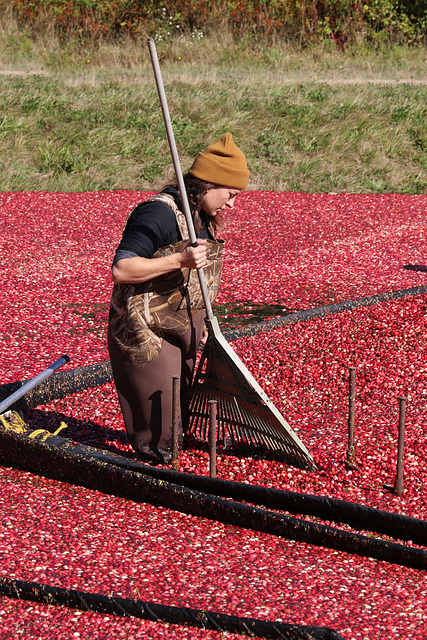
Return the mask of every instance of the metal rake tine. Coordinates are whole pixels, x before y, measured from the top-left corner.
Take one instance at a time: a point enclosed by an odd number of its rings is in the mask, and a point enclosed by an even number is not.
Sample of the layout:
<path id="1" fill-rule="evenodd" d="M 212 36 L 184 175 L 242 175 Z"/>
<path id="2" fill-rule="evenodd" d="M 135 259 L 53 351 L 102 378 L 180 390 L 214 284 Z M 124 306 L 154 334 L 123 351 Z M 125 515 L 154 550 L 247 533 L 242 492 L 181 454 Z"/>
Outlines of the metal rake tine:
<path id="1" fill-rule="evenodd" d="M 203 392 L 197 387 L 197 391 L 193 394 L 191 407 L 193 420 L 192 423 L 194 430 L 194 435 L 197 437 L 199 430 L 200 432 L 201 414 L 202 416 L 200 408 L 203 398 Z"/>
<path id="2" fill-rule="evenodd" d="M 255 441 L 255 446 L 259 448 L 259 442 L 257 442 L 255 436 L 259 439 L 259 433 L 260 427 L 257 423 L 256 416 L 246 410 L 246 406 L 242 406 L 242 402 L 238 402 L 237 398 L 234 398 L 234 402 L 239 411 L 241 424 L 249 425 L 245 429 L 246 435 L 250 434 L 248 438 L 249 444 L 253 444 Z"/>
<path id="3" fill-rule="evenodd" d="M 221 440 L 225 440 L 225 436 L 224 429 L 222 414 L 221 401 L 221 399 L 222 398 L 219 397 L 215 398 L 217 401 L 217 443 L 221 443 Z"/>
<path id="4" fill-rule="evenodd" d="M 231 410 L 234 416 L 239 434 L 242 447 L 249 448 L 247 447 L 252 447 L 252 440 L 249 435 L 247 425 L 240 412 L 238 404 L 235 397 L 233 397 L 231 403 Z"/>
<path id="5" fill-rule="evenodd" d="M 232 411 L 230 411 L 230 404 L 229 400 L 227 396 L 223 396 L 223 400 L 224 412 L 228 428 L 229 433 L 234 445 L 239 441 L 239 436 L 238 432 L 236 428 L 236 422 L 233 416 Z"/>
<path id="6" fill-rule="evenodd" d="M 210 396 L 208 390 L 204 389 L 200 391 L 200 395 L 198 407 L 200 419 L 199 424 L 199 435 L 201 440 L 207 441 L 208 425 L 208 418 L 209 414 L 208 409 L 208 403 Z"/>
<path id="7" fill-rule="evenodd" d="M 209 418 L 209 412 L 210 410 L 209 405 L 209 401 L 213 400 L 217 400 L 216 416 L 216 420 L 218 425 L 218 401 L 216 395 L 211 392 L 209 392 L 206 396 L 205 407 L 206 405 L 206 410 L 208 418 Z M 205 424 L 205 438 L 208 443 L 209 439 L 209 419 L 207 419 L 204 424 Z"/>
<path id="8" fill-rule="evenodd" d="M 241 410 L 241 408 L 235 397 L 234 402 L 235 408 L 239 417 L 246 440 L 248 447 L 252 449 L 257 449 L 259 445 L 258 444 L 255 437 L 255 434 L 251 427 L 252 425 L 248 424 L 248 420 L 246 420 Z"/>
<path id="9" fill-rule="evenodd" d="M 251 415 L 251 419 L 256 426 L 258 433 L 262 435 L 265 443 L 267 443 L 271 447 L 275 448 L 275 444 L 274 440 L 271 436 L 270 430 L 270 426 L 255 413 Z"/>
<path id="10" fill-rule="evenodd" d="M 208 404 L 210 397 L 208 393 L 204 392 L 201 396 L 201 407 L 200 412 L 203 417 L 201 421 L 200 427 L 201 431 L 201 439 L 207 442 L 208 436 L 208 419 L 209 415 L 208 410 Z"/>
<path id="11" fill-rule="evenodd" d="M 227 427 L 226 416 L 224 406 L 224 400 L 223 395 L 219 393 L 217 398 L 218 402 L 217 407 L 218 432 L 218 438 L 222 438 L 225 442 Z"/>
<path id="12" fill-rule="evenodd" d="M 230 409 L 229 404 L 229 400 L 223 397 L 223 401 L 226 407 L 227 411 L 227 420 L 229 433 L 234 447 L 239 445 L 239 434 L 234 420 L 232 414 L 229 409 Z"/>

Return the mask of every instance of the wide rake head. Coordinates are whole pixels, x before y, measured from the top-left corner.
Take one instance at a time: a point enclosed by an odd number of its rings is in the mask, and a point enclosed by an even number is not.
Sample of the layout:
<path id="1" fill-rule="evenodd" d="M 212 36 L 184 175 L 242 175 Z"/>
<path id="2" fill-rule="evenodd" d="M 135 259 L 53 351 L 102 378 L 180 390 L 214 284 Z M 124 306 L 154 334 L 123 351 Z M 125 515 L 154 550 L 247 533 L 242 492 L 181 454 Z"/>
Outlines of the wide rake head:
<path id="1" fill-rule="evenodd" d="M 217 442 L 227 445 L 238 454 L 280 459 L 293 466 L 308 469 L 315 469 L 315 465 L 308 451 L 243 365 L 226 342 L 210 337 L 205 347 L 194 379 L 190 409 L 190 420 L 187 433 L 202 441 L 209 441 L 209 400 L 217 400 Z"/>

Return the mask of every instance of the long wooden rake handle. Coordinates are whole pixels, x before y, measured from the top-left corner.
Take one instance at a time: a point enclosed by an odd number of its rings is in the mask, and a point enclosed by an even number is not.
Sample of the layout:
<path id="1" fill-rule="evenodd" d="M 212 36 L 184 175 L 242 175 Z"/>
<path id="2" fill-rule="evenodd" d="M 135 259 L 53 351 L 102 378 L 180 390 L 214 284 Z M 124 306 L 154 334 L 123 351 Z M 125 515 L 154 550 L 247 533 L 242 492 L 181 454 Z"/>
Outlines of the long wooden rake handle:
<path id="1" fill-rule="evenodd" d="M 197 239 L 194 226 L 180 164 L 176 146 L 175 139 L 170 116 L 165 92 L 154 40 L 149 37 L 148 45 L 159 97 L 162 110 L 163 118 L 166 129 L 169 145 L 175 172 L 183 205 L 190 241 L 194 247 L 197 243 Z M 209 298 L 207 286 L 203 268 L 198 268 L 198 275 L 206 313 L 207 320 L 212 320 L 213 316 L 212 306 Z"/>

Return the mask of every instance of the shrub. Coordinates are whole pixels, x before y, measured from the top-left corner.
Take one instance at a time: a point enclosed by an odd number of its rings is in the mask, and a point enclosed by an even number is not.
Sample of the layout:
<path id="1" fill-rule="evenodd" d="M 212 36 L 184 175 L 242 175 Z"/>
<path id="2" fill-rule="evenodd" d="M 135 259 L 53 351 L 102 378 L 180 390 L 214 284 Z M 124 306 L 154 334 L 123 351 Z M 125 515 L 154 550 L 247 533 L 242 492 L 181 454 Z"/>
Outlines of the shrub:
<path id="1" fill-rule="evenodd" d="M 327 37 L 334 37 L 339 45 L 358 34 L 369 40 L 375 40 L 380 37 L 402 42 L 412 43 L 423 39 L 427 30 L 427 4 L 408 0 L 162 0 L 46 0 L 13 0 L 13 11 L 21 22 L 32 29 L 33 33 L 51 26 L 63 37 L 76 36 L 93 39 L 104 37 L 116 38 L 122 35 L 136 37 L 157 34 L 207 33 L 222 27 L 227 27 L 236 35 L 260 35 L 266 38 L 283 38 L 303 44 L 311 40 Z M 8 0 L 0 0 L 0 8 L 10 7 Z"/>

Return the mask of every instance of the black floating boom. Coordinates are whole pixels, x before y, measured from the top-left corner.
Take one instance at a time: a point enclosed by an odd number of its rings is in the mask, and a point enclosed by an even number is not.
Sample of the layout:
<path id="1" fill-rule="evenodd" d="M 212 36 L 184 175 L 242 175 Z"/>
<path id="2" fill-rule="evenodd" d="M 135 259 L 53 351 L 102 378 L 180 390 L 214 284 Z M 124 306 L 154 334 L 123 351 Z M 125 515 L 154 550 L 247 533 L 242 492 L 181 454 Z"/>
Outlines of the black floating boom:
<path id="1" fill-rule="evenodd" d="M 191 626 L 204 629 L 242 634 L 254 637 L 288 640 L 346 640 L 331 628 L 307 626 L 242 617 L 204 610 L 171 606 L 98 594 L 5 578 L 0 578 L 0 595 L 7 597 L 50 605 L 65 606 L 71 608 L 129 618 L 136 618 L 159 622 Z"/>

